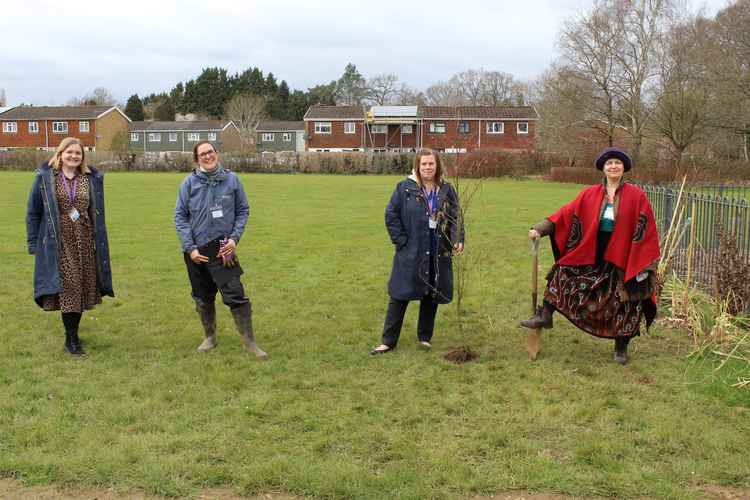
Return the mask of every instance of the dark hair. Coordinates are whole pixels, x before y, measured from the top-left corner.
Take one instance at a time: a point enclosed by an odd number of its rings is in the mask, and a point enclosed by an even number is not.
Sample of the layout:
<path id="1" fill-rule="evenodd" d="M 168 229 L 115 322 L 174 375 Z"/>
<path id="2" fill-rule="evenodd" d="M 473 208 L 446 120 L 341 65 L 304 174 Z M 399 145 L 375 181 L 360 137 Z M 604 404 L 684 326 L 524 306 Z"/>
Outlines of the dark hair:
<path id="1" fill-rule="evenodd" d="M 218 153 L 218 150 L 214 144 L 210 141 L 206 140 L 203 140 L 196 143 L 193 148 L 193 158 L 196 163 L 198 162 L 198 152 L 197 154 L 198 148 L 202 145 L 207 144 L 211 145 L 214 151 Z"/>
<path id="2" fill-rule="evenodd" d="M 420 175 L 419 169 L 421 158 L 427 156 L 434 156 L 436 165 L 435 178 L 435 183 L 438 185 L 442 184 L 442 172 L 443 174 L 441 159 L 438 153 L 430 149 L 425 148 L 418 150 L 415 156 L 413 170 L 419 184 L 422 185 L 421 173 Z"/>

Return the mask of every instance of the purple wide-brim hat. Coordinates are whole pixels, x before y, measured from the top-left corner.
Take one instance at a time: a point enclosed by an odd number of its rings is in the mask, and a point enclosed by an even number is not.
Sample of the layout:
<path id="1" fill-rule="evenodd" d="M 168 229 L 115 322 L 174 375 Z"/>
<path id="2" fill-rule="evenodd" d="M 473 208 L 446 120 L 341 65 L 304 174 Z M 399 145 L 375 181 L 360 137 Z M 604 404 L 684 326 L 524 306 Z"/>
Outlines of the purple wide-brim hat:
<path id="1" fill-rule="evenodd" d="M 615 147 L 611 147 L 603 150 L 599 155 L 595 163 L 597 169 L 601 171 L 606 161 L 611 158 L 616 158 L 622 161 L 624 166 L 624 171 L 627 172 L 632 168 L 631 160 L 627 153 L 622 149 Z"/>

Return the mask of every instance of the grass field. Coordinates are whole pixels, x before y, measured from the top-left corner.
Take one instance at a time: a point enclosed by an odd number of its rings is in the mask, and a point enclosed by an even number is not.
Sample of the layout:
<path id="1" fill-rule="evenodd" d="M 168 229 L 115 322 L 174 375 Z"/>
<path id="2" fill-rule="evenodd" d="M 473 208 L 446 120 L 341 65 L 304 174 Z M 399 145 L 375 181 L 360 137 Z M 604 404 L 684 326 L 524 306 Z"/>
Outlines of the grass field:
<path id="1" fill-rule="evenodd" d="M 524 353 L 525 332 L 515 326 L 529 314 L 530 255 L 526 229 L 573 196 L 578 187 L 529 181 L 488 181 L 474 202 L 467 227 L 467 253 L 473 277 L 466 296 L 465 339 L 457 335 L 455 310 L 450 304 L 439 311 L 432 353 L 416 349 L 416 307 L 411 307 L 397 351 L 372 359 L 367 351 L 378 343 L 386 306 L 386 284 L 393 252 L 383 225 L 383 210 L 397 177 L 242 175 L 251 205 L 251 218 L 238 250 L 253 303 L 258 341 L 271 357 L 261 364 L 243 352 L 226 307 L 219 310 L 219 348 L 202 356 L 194 351 L 202 338 L 171 217 L 181 174 L 112 173 L 104 179 L 116 296 L 83 317 L 81 331 L 89 356 L 74 360 L 63 352 L 60 315 L 40 311 L 32 300 L 32 256 L 26 256 L 24 214 L 32 173 L 0 172 L 0 255 L 2 259 L 0 373 L 0 476 L 17 477 L 26 483 L 106 488 L 187 497 L 205 488 L 225 486 L 242 495 L 274 491 L 319 498 L 461 498 L 519 489 L 583 496 L 697 498 L 706 484 L 750 487 L 750 392 L 732 389 L 724 382 L 734 376 L 731 370 L 714 373 L 712 361 L 685 359 L 691 345 L 683 333 L 659 328 L 631 343 L 632 362 L 624 368 L 611 362 L 612 344 L 581 333 L 558 317 L 555 330 L 545 331 L 540 359 L 531 364 Z M 478 361 L 460 366 L 442 360 L 441 353 L 466 342 L 482 354 Z M 544 268 L 551 263 L 547 243 L 543 245 Z"/>

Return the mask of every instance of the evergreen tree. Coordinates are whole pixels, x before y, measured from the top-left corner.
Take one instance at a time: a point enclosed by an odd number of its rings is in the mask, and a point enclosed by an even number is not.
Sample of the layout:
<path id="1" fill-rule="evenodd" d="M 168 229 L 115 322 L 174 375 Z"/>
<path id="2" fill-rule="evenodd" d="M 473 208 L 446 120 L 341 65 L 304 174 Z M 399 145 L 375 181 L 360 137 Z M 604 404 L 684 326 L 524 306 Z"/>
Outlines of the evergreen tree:
<path id="1" fill-rule="evenodd" d="M 176 110 L 182 112 L 184 93 L 185 91 L 182 82 L 178 82 L 173 89 L 170 91 L 169 96 L 173 103 Z"/>
<path id="2" fill-rule="evenodd" d="M 170 97 L 165 97 L 155 110 L 154 115 L 155 120 L 162 121 L 174 121 L 175 119 L 176 110 L 172 100 Z"/>
<path id="3" fill-rule="evenodd" d="M 307 96 L 303 91 L 295 90 L 289 97 L 286 115 L 288 120 L 298 121 L 302 120 L 309 106 Z"/>
<path id="4" fill-rule="evenodd" d="M 193 113 L 199 113 L 217 117 L 221 116 L 225 105 L 230 96 L 229 80 L 226 69 L 215 67 L 213 68 L 206 68 L 196 80 L 187 82 L 185 86 L 184 107 L 185 111 Z"/>
<path id="5" fill-rule="evenodd" d="M 143 121 L 145 118 L 143 103 L 137 94 L 133 94 L 128 100 L 126 104 L 125 110 L 125 114 L 133 121 Z"/>
<path id="6" fill-rule="evenodd" d="M 337 82 L 336 87 L 336 96 L 337 104 L 348 105 L 360 105 L 367 92 L 366 81 L 353 63 L 349 63 L 345 68 L 344 73 Z"/>
<path id="7" fill-rule="evenodd" d="M 307 100 L 309 105 L 321 104 L 322 105 L 336 105 L 335 99 L 337 82 L 333 81 L 328 84 L 322 84 L 308 89 Z"/>

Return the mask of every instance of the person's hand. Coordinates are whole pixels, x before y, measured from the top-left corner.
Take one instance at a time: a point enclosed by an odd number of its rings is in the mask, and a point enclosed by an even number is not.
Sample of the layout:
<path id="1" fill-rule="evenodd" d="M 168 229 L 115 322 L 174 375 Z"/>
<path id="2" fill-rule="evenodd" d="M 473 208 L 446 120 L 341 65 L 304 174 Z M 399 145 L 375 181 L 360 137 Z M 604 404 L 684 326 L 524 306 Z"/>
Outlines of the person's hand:
<path id="1" fill-rule="evenodd" d="M 190 257 L 193 262 L 197 264 L 206 263 L 210 260 L 209 259 L 208 257 L 201 254 L 200 253 L 198 249 L 197 248 L 193 250 L 192 250 L 190 254 Z"/>
<path id="2" fill-rule="evenodd" d="M 539 240 L 541 236 L 538 231 L 534 229 L 530 229 L 529 232 L 529 238 L 532 240 Z"/>
<path id="3" fill-rule="evenodd" d="M 236 242 L 232 239 L 228 239 L 226 243 L 222 246 L 220 246 L 219 252 L 216 257 L 229 257 L 235 252 L 236 248 Z"/>
<path id="4" fill-rule="evenodd" d="M 461 255 L 463 252 L 464 248 L 464 244 L 462 243 L 455 243 L 453 247 L 454 251 L 454 255 Z"/>

